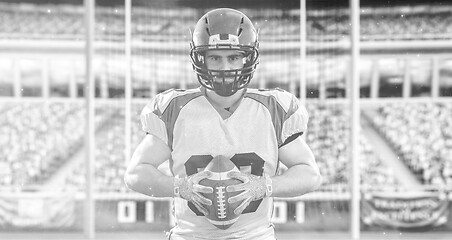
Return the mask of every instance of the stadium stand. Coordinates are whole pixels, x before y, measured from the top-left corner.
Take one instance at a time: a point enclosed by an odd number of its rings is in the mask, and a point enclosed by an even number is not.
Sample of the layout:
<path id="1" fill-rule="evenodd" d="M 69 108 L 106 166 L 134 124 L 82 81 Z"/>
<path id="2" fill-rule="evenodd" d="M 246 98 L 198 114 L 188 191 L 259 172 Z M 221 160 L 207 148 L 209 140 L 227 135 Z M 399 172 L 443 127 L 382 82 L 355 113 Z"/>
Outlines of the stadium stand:
<path id="1" fill-rule="evenodd" d="M 450 39 L 452 35 L 452 17 L 450 13 L 452 6 L 426 6 L 414 7 L 376 8 L 363 9 L 361 17 L 361 37 L 363 41 L 411 40 L 430 39 Z M 10 4 L 0 3 L 0 38 L 9 39 L 43 39 L 78 40 L 83 39 L 84 30 L 83 21 L 83 10 L 81 6 L 56 5 Z M 165 10 L 163 15 L 158 9 L 132 8 L 132 35 L 134 40 L 153 41 L 177 41 L 186 40 L 189 34 L 190 24 L 196 21 L 199 17 L 197 11 L 189 8 L 175 11 Z M 300 32 L 299 15 L 299 10 L 282 10 L 274 9 L 263 11 L 245 9 L 254 20 L 257 27 L 260 28 L 262 39 L 280 41 L 298 40 Z M 349 30 L 349 20 L 346 9 L 337 10 L 316 10 L 308 12 L 307 35 L 310 40 L 321 41 L 340 41 L 347 37 Z M 117 41 L 124 41 L 124 16 L 123 9 L 111 7 L 98 7 L 96 11 L 96 38 L 100 40 Z"/>
<path id="2" fill-rule="evenodd" d="M 311 117 L 308 133 L 306 139 L 316 156 L 324 180 L 322 191 L 346 192 L 348 181 L 347 173 L 348 163 L 348 150 L 347 138 L 349 131 L 348 111 L 340 104 L 333 107 L 326 107 L 319 104 L 309 104 L 308 107 Z M 123 176 L 126 165 L 124 158 L 124 140 L 118 137 L 124 134 L 124 117 L 119 109 L 113 106 L 115 114 L 110 114 L 111 118 L 103 122 L 103 128 L 97 130 L 96 135 L 95 189 L 100 192 L 128 192 L 123 183 Z M 363 162 L 362 167 L 362 181 L 363 187 L 381 188 L 386 187 L 397 187 L 398 183 L 392 170 L 387 167 L 374 153 L 370 143 L 362 136 L 360 141 L 362 152 L 361 158 Z M 84 175 L 85 169 L 83 160 L 66 175 L 63 189 L 84 189 L 85 180 Z M 135 104 L 133 108 L 132 143 L 132 149 L 137 146 L 143 135 L 139 119 L 139 114 L 143 104 Z M 162 168 L 166 170 L 166 174 L 171 174 L 164 164 Z M 107 115 L 99 118 L 108 119 Z"/>
<path id="3" fill-rule="evenodd" d="M 0 129 L 1 138 L 0 147 L 2 150 L 0 154 L 2 169 L 0 175 L 0 187 L 25 188 L 35 188 L 44 183 L 68 161 L 76 152 L 82 149 L 85 125 L 85 112 L 84 105 L 80 102 L 67 102 L 41 103 L 12 103 L 4 105 L 4 117 Z M 114 112 L 112 109 L 104 108 L 100 108 L 96 117 L 96 125 L 99 130 L 105 123 L 105 122 Z"/>
<path id="4" fill-rule="evenodd" d="M 374 111 L 367 110 L 366 115 L 376 128 L 392 145 L 402 159 L 412 170 L 424 184 L 442 187 L 451 186 L 452 182 L 452 127 L 450 121 L 452 118 L 452 109 L 450 104 L 434 103 L 406 104 L 398 103 L 393 103 L 378 108 Z"/>
<path id="5" fill-rule="evenodd" d="M 8 136 L 1 143 L 1 156 L 3 167 L 3 173 L 0 179 L 2 186 L 10 186 L 19 187 L 33 183 L 40 183 L 61 165 L 80 146 L 83 134 L 83 126 L 79 121 L 83 116 L 83 112 L 82 105 L 76 104 L 66 104 L 62 103 L 48 104 L 25 103 L 25 104 L 12 105 L 5 113 L 1 124 L 0 131 L 2 136 Z"/>
<path id="6" fill-rule="evenodd" d="M 324 189 L 329 189 L 340 192 L 346 191 L 348 182 L 349 152 L 349 146 L 348 142 L 350 131 L 349 112 L 347 108 L 342 104 L 323 106 L 320 104 L 308 104 L 308 111 L 310 114 L 310 124 L 308 127 L 308 132 L 306 138 L 307 143 L 312 149 L 316 156 L 317 161 L 323 177 L 324 182 L 323 185 Z M 367 139 L 361 135 L 360 139 L 361 155 L 360 154 L 362 163 L 361 168 L 362 182 L 363 188 L 367 188 L 371 186 L 375 188 L 387 186 L 395 188 L 399 185 L 391 169 L 382 162 L 376 155 Z"/>
<path id="7" fill-rule="evenodd" d="M 451 38 L 451 17 L 448 11 L 452 6 L 437 7 L 425 5 L 418 7 L 377 8 L 361 9 L 361 26 L 362 40 L 399 40 Z M 0 4 L 0 39 L 77 40 L 83 38 L 83 8 L 70 5 Z M 349 128 L 347 124 L 348 114 L 342 107 L 326 108 L 315 104 L 309 106 L 312 118 L 307 140 L 318 154 L 319 163 L 325 177 L 325 186 L 337 182 L 342 189 L 346 182 L 347 143 L 342 139 L 348 139 Z M 132 35 L 135 40 L 152 41 L 186 41 L 187 35 L 183 34 L 198 17 L 198 12 L 190 8 L 173 10 L 167 9 L 163 12 L 157 9 L 145 8 L 132 8 Z M 118 116 L 119 110 L 110 108 L 110 112 L 98 116 L 103 119 L 104 126 L 109 126 L 109 131 L 98 129 L 98 145 L 106 148 L 96 151 L 97 169 L 109 169 L 113 166 L 120 166 L 108 172 L 96 171 L 99 186 L 106 189 L 113 188 L 117 190 L 122 183 L 123 164 L 122 151 L 124 143 L 115 137 L 123 131 L 124 119 Z M 261 29 L 262 38 L 278 41 L 290 41 L 299 39 L 299 10 L 288 10 L 268 9 L 264 11 L 251 9 L 247 10 Z M 313 10 L 308 12 L 308 36 L 311 40 L 322 41 L 339 41 L 349 33 L 348 14 L 344 8 L 336 10 Z M 424 183 L 449 184 L 452 169 L 450 161 L 443 161 L 448 152 L 438 154 L 416 153 L 418 160 L 411 160 L 410 165 L 414 172 L 422 171 Z M 54 135 L 51 130 L 49 139 L 58 139 L 58 134 L 69 132 L 66 126 L 58 126 L 59 118 L 50 116 L 56 109 L 37 106 L 33 108 L 3 106 L 7 118 L 5 127 L 1 131 L 12 138 L 17 140 L 18 129 L 27 125 L 19 121 L 14 122 L 15 116 L 28 116 L 27 110 L 39 112 L 42 116 L 40 125 L 56 126 Z M 111 7 L 97 7 L 96 12 L 96 27 L 97 39 L 109 41 L 123 40 L 124 28 L 124 10 Z M 363 136 L 360 141 L 365 164 L 363 171 L 371 177 L 366 179 L 364 184 L 375 185 L 396 185 L 397 181 L 387 168 L 372 151 L 371 145 Z M 7 166 L 2 171 L 2 182 L 6 185 L 13 185 L 20 181 L 24 182 L 41 181 L 47 178 L 49 173 L 37 172 L 32 171 L 24 174 L 26 179 L 6 177 L 11 172 L 19 174 L 21 167 L 13 162 L 18 157 L 13 153 L 24 150 L 10 147 L 11 142 L 3 141 L 2 144 L 7 150 L 1 153 L 7 160 L 0 163 Z M 80 149 L 82 126 L 77 125 L 78 134 L 72 134 L 72 139 L 61 141 L 55 140 L 55 145 L 62 151 L 43 163 L 41 159 L 44 152 L 23 164 L 38 166 L 70 157 L 73 152 Z M 80 106 L 72 110 L 68 104 L 61 104 L 65 110 L 59 112 L 68 114 L 66 119 L 80 118 L 83 113 Z M 33 143 L 25 138 L 23 145 L 32 157 L 42 143 Z M 82 177 L 68 177 L 68 185 L 83 185 Z M 439 163 L 427 166 L 420 164 L 428 157 L 435 157 Z M 132 147 L 138 143 L 139 130 L 134 124 Z M 391 129 L 376 118 L 373 122 L 379 129 Z M 40 134 L 39 128 L 31 129 L 28 139 L 32 139 Z M 286 66 L 294 60 L 277 59 L 271 64 L 281 63 Z M 381 109 L 380 116 L 391 118 L 389 114 L 392 110 Z M 401 146 L 396 151 L 409 152 L 402 142 L 395 145 Z M 161 74 L 159 69 L 154 77 L 166 80 L 167 75 Z M 263 71 L 268 75 L 274 74 L 262 64 Z M 180 79 L 186 73 L 174 73 L 175 79 Z M 276 85 L 281 84 L 281 79 L 277 79 L 270 83 Z M 75 169 L 76 175 L 80 175 L 83 170 Z M 446 144 L 450 144 L 448 139 L 443 145 L 434 145 L 440 148 Z M 384 133 L 386 137 L 398 133 Z M 107 72 L 104 77 L 113 78 Z M 79 119 L 68 122 L 84 122 Z M 297 78 L 297 74 L 287 74 Z M 139 122 L 135 115 L 134 123 Z M 164 81 L 158 80 L 158 86 Z M 114 114 L 115 119 L 108 118 Z M 42 140 L 46 143 L 51 140 Z"/>

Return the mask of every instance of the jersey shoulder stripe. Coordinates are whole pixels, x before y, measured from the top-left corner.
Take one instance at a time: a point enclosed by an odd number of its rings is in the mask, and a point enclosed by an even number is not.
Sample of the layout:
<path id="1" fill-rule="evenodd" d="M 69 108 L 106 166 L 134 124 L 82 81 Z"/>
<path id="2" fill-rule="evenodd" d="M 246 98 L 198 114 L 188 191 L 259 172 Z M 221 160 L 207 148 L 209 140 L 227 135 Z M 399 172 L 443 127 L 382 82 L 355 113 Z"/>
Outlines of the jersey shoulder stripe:
<path id="1" fill-rule="evenodd" d="M 200 89 L 180 90 L 175 90 L 171 89 L 161 93 L 156 96 L 154 102 L 153 113 L 159 117 L 164 123 L 166 127 L 168 140 L 168 145 L 172 150 L 173 136 L 173 132 L 176 120 L 177 120 L 180 112 L 185 105 L 194 99 L 203 95 Z"/>
<path id="2" fill-rule="evenodd" d="M 278 142 L 278 146 L 282 144 L 284 139 L 282 139 L 282 131 L 284 122 L 298 110 L 299 106 L 298 101 L 293 94 L 281 89 L 260 90 L 252 89 L 248 89 L 247 93 L 245 94 L 244 98 L 249 98 L 254 100 L 265 106 L 269 112 L 272 119 L 272 121 L 276 134 Z"/>
<path id="3" fill-rule="evenodd" d="M 290 112 L 294 109 L 290 109 L 294 107 L 296 108 L 298 106 L 293 106 L 295 101 L 293 100 L 298 101 L 295 96 L 291 93 L 279 88 L 275 88 L 273 89 L 247 89 L 247 94 L 252 94 L 259 95 L 263 97 L 274 98 L 279 105 L 283 108 L 285 112 Z"/>
<path id="4" fill-rule="evenodd" d="M 245 94 L 245 98 L 247 97 L 255 100 L 259 102 L 265 106 L 272 113 L 279 113 L 284 115 L 284 120 L 289 118 L 291 116 L 297 111 L 300 106 L 298 99 L 292 94 L 282 89 L 276 88 L 274 89 L 267 89 L 263 90 L 253 89 L 247 89 L 247 93 Z"/>
<path id="5" fill-rule="evenodd" d="M 153 106 L 150 106 L 153 111 L 156 115 L 161 116 L 175 105 L 182 106 L 184 105 L 193 99 L 202 95 L 201 89 L 180 90 L 170 89 L 166 91 L 158 94 L 157 94 L 152 102 Z"/>

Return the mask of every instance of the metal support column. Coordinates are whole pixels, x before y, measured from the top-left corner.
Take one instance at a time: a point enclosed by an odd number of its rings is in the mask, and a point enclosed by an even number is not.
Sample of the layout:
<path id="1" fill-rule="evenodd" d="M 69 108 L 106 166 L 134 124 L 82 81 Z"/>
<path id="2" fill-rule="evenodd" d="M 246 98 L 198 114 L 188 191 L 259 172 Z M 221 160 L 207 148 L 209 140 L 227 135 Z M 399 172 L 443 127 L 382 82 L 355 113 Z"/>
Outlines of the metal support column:
<path id="1" fill-rule="evenodd" d="M 432 60 L 431 86 L 431 97 L 434 98 L 438 98 L 440 95 L 439 75 L 440 70 L 439 65 L 439 58 L 435 56 Z"/>
<path id="2" fill-rule="evenodd" d="M 306 99 L 306 58 L 307 38 L 306 33 L 307 35 L 306 26 L 307 17 L 306 4 L 306 0 L 300 0 L 300 77 L 299 82 L 300 80 L 300 85 L 299 92 L 300 100 L 304 103 Z"/>
<path id="3" fill-rule="evenodd" d="M 95 136 L 94 100 L 95 88 L 94 68 L 93 64 L 94 52 L 94 31 L 95 19 L 94 15 L 95 9 L 95 0 L 84 0 L 85 8 L 85 25 L 86 29 L 85 40 L 85 62 L 86 66 L 85 83 L 85 95 L 87 112 L 86 117 L 85 151 L 86 156 L 85 163 L 86 175 L 85 198 L 85 214 L 84 229 L 86 236 L 90 239 L 95 239 L 95 203 L 93 195 L 94 167 Z"/>
<path id="4" fill-rule="evenodd" d="M 125 145 L 125 161 L 128 162 L 131 157 L 131 111 L 132 113 L 131 100 L 132 96 L 131 73 L 132 62 L 131 59 L 131 4 L 132 6 L 131 0 L 125 0 L 125 60 L 126 64 L 125 75 L 125 139 L 124 137 Z"/>
<path id="5" fill-rule="evenodd" d="M 411 94 L 411 87 L 410 68 L 410 61 L 409 59 L 405 59 L 404 64 L 405 64 L 404 69 L 404 74 L 402 91 L 402 95 L 404 99 L 406 99 L 410 98 Z"/>
<path id="6" fill-rule="evenodd" d="M 379 64 L 377 59 L 373 59 L 371 69 L 372 67 L 371 74 L 370 93 L 370 98 L 374 99 L 378 98 L 379 92 L 379 83 L 380 79 L 379 72 Z"/>
<path id="7" fill-rule="evenodd" d="M 351 36 L 351 81 L 350 88 L 351 126 L 351 170 L 351 235 L 352 239 L 360 239 L 360 173 L 359 154 L 360 150 L 359 145 L 360 113 L 359 100 L 360 88 L 359 73 L 360 39 L 360 23 L 359 19 L 360 15 L 359 11 L 360 5 L 360 0 L 350 0 Z"/>

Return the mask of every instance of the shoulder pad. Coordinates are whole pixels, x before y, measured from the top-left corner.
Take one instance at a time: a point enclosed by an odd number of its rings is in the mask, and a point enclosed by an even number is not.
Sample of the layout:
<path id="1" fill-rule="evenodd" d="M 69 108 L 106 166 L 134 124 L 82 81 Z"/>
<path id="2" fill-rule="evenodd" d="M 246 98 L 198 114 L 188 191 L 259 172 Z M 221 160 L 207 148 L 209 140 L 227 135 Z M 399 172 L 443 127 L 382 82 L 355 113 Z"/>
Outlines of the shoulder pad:
<path id="1" fill-rule="evenodd" d="M 153 112 L 159 115 L 164 112 L 164 111 L 175 99 L 184 98 L 184 96 L 191 98 L 190 96 L 202 94 L 199 88 L 195 89 L 184 90 L 176 89 L 170 89 L 156 95 L 147 106 L 148 108 L 153 110 Z"/>
<path id="2" fill-rule="evenodd" d="M 291 106 L 292 106 L 293 102 L 296 98 L 292 93 L 288 92 L 283 89 L 279 88 L 274 88 L 272 89 L 247 89 L 247 92 L 251 94 L 255 94 L 264 96 L 269 97 L 273 97 L 281 106 L 286 111 L 288 111 Z"/>

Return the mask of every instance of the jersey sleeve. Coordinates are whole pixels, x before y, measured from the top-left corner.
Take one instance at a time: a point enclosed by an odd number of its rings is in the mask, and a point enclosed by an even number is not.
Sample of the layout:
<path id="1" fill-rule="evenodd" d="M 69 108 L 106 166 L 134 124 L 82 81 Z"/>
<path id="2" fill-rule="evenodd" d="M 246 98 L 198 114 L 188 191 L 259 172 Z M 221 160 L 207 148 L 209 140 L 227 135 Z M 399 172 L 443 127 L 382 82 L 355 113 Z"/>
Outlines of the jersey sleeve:
<path id="1" fill-rule="evenodd" d="M 283 142 L 285 142 L 287 138 L 288 138 L 295 134 L 302 134 L 306 132 L 309 118 L 309 115 L 304 105 L 293 95 L 292 96 L 286 113 L 285 120 L 282 125 L 281 140 Z"/>
<path id="2" fill-rule="evenodd" d="M 157 137 L 167 144 L 168 144 L 168 138 L 166 126 L 165 122 L 162 120 L 161 107 L 159 103 L 161 102 L 161 97 L 162 96 L 158 95 L 152 99 L 143 109 L 140 116 L 142 130 L 148 134 L 151 134 Z"/>

